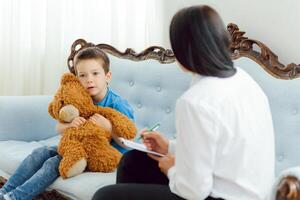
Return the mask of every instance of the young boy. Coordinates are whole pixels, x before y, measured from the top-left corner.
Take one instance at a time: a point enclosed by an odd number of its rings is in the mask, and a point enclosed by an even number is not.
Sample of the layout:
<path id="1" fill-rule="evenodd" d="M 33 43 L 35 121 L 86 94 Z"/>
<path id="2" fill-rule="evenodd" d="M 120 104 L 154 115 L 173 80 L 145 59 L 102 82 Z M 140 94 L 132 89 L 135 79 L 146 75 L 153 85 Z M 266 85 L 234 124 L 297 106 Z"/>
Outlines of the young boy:
<path id="1" fill-rule="evenodd" d="M 59 175 L 58 168 L 61 158 L 58 154 L 55 147 L 42 147 L 34 150 L 30 155 L 26 157 L 14 173 L 0 190 L 0 200 L 28 200 L 33 198 L 43 191 L 56 180 Z M 112 91 L 108 86 L 112 75 L 109 68 L 109 60 L 106 54 L 97 48 L 95 47 L 90 47 L 80 51 L 75 57 L 74 60 L 75 71 L 81 83 L 92 98 L 95 104 L 100 106 L 113 108 L 124 114 L 134 121 L 133 110 L 127 101 Z M 91 120 L 96 124 L 111 132 L 113 139 L 111 144 L 122 153 L 127 151 L 119 145 L 120 143 L 118 139 L 112 131 L 112 126 L 109 120 L 98 114 L 95 114 L 87 120 Z M 77 127 L 84 123 L 86 119 L 77 116 L 71 123 L 58 123 L 56 129 L 59 134 L 63 134 L 65 129 L 71 127 Z"/>

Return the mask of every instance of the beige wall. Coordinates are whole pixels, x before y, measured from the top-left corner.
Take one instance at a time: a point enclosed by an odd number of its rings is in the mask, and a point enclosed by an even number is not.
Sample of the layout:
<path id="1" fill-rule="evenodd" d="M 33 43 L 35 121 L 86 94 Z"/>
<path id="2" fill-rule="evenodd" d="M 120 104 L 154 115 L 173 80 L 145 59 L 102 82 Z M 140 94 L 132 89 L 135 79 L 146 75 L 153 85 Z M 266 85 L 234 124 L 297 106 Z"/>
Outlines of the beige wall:
<path id="1" fill-rule="evenodd" d="M 293 63 L 300 64 L 300 0 L 253 0 L 249 1 L 243 0 L 165 0 L 164 9 L 165 10 L 164 31 L 165 35 L 164 40 L 165 45 L 169 46 L 168 35 L 168 28 L 171 18 L 178 9 L 187 6 L 199 4 L 206 4 L 212 6 L 219 12 L 223 19 L 225 24 L 232 22 L 237 24 L 240 28 L 240 30 L 246 31 L 246 36 L 252 39 L 256 39 L 266 44 L 273 52 L 279 56 L 279 60 L 285 64 Z"/>

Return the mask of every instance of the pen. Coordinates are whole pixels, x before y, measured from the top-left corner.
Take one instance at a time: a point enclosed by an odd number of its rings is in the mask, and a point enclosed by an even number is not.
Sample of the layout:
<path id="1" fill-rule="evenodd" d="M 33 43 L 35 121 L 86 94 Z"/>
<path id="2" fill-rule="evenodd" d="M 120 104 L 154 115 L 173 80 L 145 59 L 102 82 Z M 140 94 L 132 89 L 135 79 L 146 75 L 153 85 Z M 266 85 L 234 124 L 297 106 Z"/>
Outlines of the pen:
<path id="1" fill-rule="evenodd" d="M 158 123 L 156 124 L 151 128 L 147 130 L 148 132 L 155 131 L 159 128 L 160 124 L 161 123 Z M 143 135 L 140 135 L 137 140 L 139 140 L 143 138 Z"/>

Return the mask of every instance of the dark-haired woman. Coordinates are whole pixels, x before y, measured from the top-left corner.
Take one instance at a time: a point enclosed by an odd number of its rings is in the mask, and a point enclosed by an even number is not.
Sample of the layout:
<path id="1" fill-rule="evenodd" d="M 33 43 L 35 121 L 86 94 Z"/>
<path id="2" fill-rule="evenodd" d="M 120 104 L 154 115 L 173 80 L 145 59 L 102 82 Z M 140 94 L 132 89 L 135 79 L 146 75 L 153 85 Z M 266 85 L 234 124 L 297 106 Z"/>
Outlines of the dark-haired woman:
<path id="1" fill-rule="evenodd" d="M 230 39 L 221 19 L 215 10 L 207 6 L 193 6 L 181 10 L 173 17 L 170 27 L 170 37 L 171 45 L 179 65 L 187 72 L 193 74 L 192 86 L 177 100 L 176 109 L 176 125 L 177 135 L 176 142 L 167 140 L 163 135 L 157 132 L 143 132 L 144 143 L 150 149 L 167 155 L 162 158 L 136 151 L 129 152 L 123 156 L 117 174 L 117 184 L 102 188 L 95 194 L 94 199 L 126 199 L 135 200 L 140 199 L 171 200 L 188 199 L 192 200 L 215 199 L 238 200 L 262 200 L 266 198 L 274 177 L 274 137 L 272 120 L 267 97 L 253 79 L 241 69 L 233 66 L 229 50 Z"/>

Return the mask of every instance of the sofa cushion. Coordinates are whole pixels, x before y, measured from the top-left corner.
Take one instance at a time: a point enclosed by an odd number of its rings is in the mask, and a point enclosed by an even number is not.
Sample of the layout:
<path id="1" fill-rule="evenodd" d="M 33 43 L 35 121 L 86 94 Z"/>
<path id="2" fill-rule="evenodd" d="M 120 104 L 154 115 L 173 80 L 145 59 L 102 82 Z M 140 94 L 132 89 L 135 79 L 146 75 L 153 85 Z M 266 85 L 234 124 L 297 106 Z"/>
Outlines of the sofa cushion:
<path id="1" fill-rule="evenodd" d="M 98 173 L 86 172 L 80 175 L 64 180 L 60 177 L 48 188 L 53 189 L 54 189 L 64 195 L 77 200 L 87 200 L 92 199 L 93 196 L 98 189 L 106 185 L 115 184 L 116 174 L 115 172 L 111 173 Z"/>
<path id="2" fill-rule="evenodd" d="M 49 189 L 54 189 L 67 196 L 73 199 L 83 200 L 87 200 L 92 198 L 93 194 L 101 187 L 111 184 L 115 182 L 116 173 L 98 173 L 86 172 L 75 177 L 64 180 L 60 177 L 51 185 L 50 185 Z M 57 145 L 60 138 L 59 136 L 55 136 L 48 139 L 40 141 L 32 141 L 32 142 L 9 140 L 10 141 L 0 141 L 0 163 L 1 169 L 4 173 L 0 174 L 6 178 L 14 172 L 18 166 L 26 156 L 30 154 L 34 149 L 44 146 L 53 146 Z"/>
<path id="3" fill-rule="evenodd" d="M 247 71 L 260 86 L 268 97 L 273 120 L 274 129 L 275 135 L 276 157 L 275 169 L 277 175 L 283 170 L 290 167 L 294 166 L 299 165 L 299 144 L 300 138 L 299 129 L 300 119 L 299 115 L 300 105 L 300 94 L 298 91 L 300 87 L 300 79 L 286 80 L 278 79 L 269 75 L 266 71 L 255 62 L 250 59 L 246 58 L 241 58 L 235 61 L 235 65 L 240 67 Z"/>

